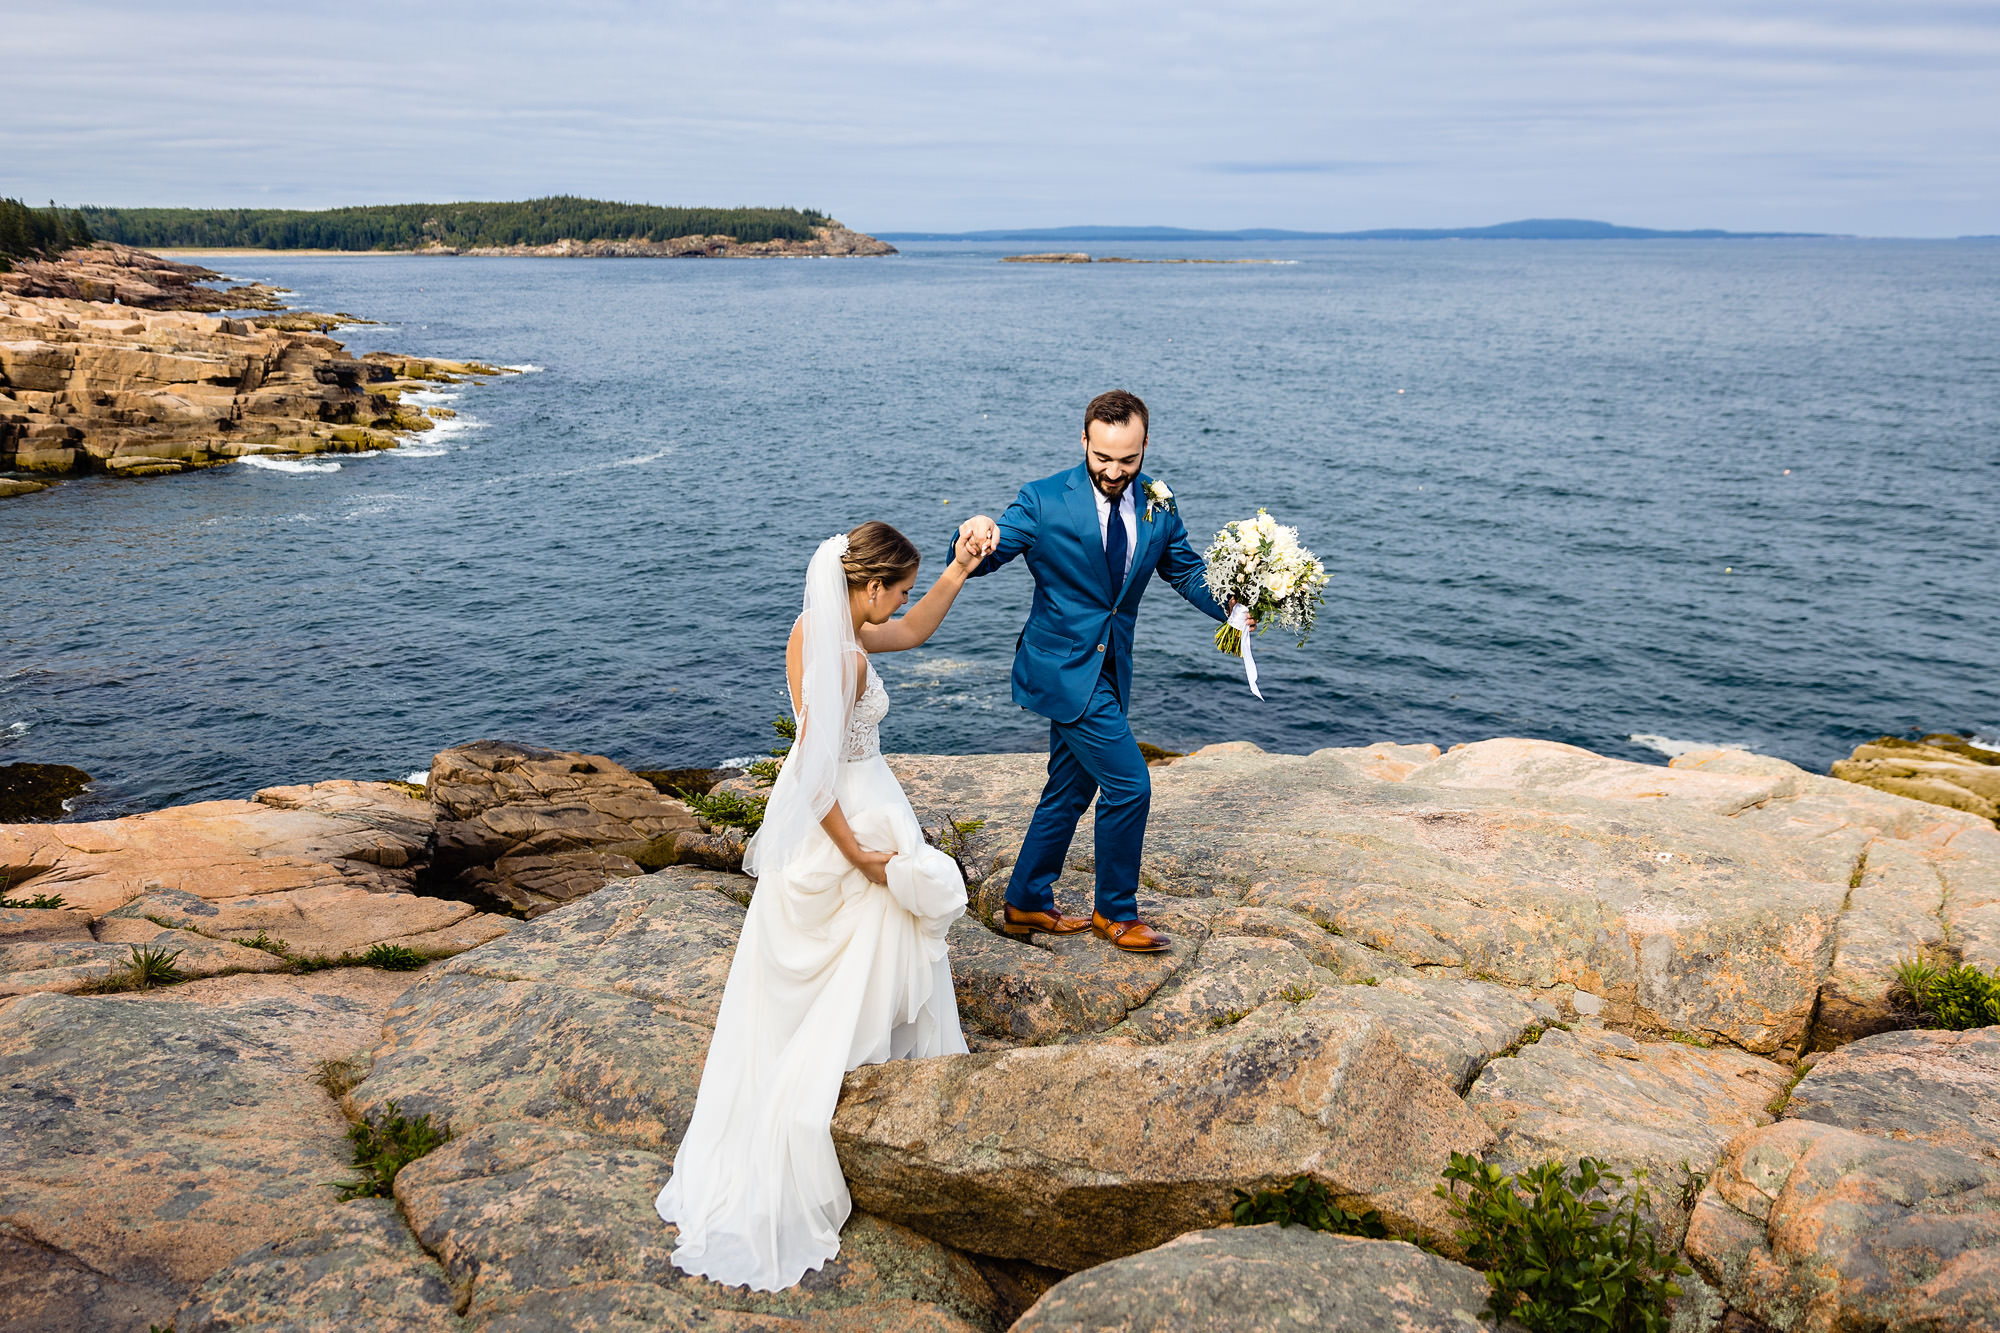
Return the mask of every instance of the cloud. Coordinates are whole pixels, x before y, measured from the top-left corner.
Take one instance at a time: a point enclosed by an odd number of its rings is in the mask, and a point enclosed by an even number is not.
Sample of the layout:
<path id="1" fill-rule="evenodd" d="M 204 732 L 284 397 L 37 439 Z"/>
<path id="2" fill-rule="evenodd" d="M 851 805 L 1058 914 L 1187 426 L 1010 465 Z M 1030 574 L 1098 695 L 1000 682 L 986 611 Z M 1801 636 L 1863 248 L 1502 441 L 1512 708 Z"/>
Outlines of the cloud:
<path id="1" fill-rule="evenodd" d="M 1405 164 L 1384 162 L 1323 160 L 1228 161 L 1205 164 L 1203 169 L 1221 174 L 1242 175 L 1306 174 L 1364 174 L 1394 169 Z"/>
<path id="2" fill-rule="evenodd" d="M 1650 225 L 1951 235 L 2000 227 L 2000 10 L 1989 3 L 1743 0 L 1662 0 L 1648 7 L 1575 0 L 1202 4 L 1032 0 L 1002 7 L 959 0 L 777 0 L 762 6 L 586 0 L 556 9 L 507 1 L 273 7 L 236 0 L 77 0 L 9 12 L 7 77 L 0 85 L 0 194 L 124 204 L 340 203 L 516 197 L 562 191 L 665 203 L 795 202 L 824 208 L 862 228 L 929 230 L 1119 221 L 1336 230 L 1566 215 Z"/>

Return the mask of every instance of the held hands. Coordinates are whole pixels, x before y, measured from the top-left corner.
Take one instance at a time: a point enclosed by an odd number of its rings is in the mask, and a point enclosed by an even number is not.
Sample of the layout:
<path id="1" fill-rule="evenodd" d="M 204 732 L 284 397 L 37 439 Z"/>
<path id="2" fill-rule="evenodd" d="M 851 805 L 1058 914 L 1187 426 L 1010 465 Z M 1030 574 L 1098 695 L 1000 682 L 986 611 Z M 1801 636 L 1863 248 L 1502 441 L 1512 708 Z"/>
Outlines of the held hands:
<path id="1" fill-rule="evenodd" d="M 1258 621 L 1254 615 L 1250 615 L 1247 621 L 1247 628 L 1248 632 L 1253 634 L 1257 631 Z M 1239 603 L 1232 600 L 1227 609 L 1232 616 Z"/>
<path id="2" fill-rule="evenodd" d="M 968 572 L 996 548 L 998 540 L 998 528 L 994 520 L 986 515 L 975 515 L 960 526 L 956 548 L 955 566 Z"/>
<path id="3" fill-rule="evenodd" d="M 894 853 L 878 852 L 858 848 L 856 854 L 849 856 L 850 861 L 871 882 L 886 886 L 888 882 L 886 868 Z"/>

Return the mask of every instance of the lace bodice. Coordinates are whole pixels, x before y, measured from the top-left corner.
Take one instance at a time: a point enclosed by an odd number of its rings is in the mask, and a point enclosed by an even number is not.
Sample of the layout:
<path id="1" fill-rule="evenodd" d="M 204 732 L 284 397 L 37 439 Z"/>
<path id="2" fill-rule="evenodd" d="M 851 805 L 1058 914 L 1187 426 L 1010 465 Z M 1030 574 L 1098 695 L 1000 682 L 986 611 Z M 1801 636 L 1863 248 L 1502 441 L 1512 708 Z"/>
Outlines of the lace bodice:
<path id="1" fill-rule="evenodd" d="M 867 682 L 862 694 L 851 710 L 842 748 L 842 759 L 850 761 L 872 758 L 880 755 L 879 726 L 889 709 L 889 702 L 885 687 L 870 661 L 866 666 Z"/>

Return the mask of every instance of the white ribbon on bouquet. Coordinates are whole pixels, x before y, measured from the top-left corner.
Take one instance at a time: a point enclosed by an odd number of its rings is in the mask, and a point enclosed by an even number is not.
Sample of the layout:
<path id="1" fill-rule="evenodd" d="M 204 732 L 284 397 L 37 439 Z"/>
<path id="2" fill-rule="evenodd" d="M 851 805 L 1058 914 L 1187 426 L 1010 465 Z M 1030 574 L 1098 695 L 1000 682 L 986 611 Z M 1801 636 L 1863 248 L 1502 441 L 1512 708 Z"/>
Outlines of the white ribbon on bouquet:
<path id="1" fill-rule="evenodd" d="M 1261 700 L 1262 696 L 1257 684 L 1258 673 L 1251 647 L 1251 631 L 1249 627 L 1249 606 L 1238 602 L 1232 608 L 1227 621 L 1228 625 L 1238 630 L 1241 636 L 1240 649 L 1248 686 L 1252 694 Z"/>

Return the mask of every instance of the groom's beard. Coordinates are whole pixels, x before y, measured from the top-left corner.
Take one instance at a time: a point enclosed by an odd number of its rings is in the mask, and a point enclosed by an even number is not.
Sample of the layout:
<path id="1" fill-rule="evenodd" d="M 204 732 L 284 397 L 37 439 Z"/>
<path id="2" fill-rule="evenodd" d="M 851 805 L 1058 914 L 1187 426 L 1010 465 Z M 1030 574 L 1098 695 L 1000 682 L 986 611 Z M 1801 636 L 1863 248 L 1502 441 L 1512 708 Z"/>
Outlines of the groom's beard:
<path id="1" fill-rule="evenodd" d="M 1101 474 L 1088 470 L 1093 484 L 1108 501 L 1115 505 L 1121 500 L 1124 493 L 1136 478 L 1136 470 L 1113 484 Z"/>

